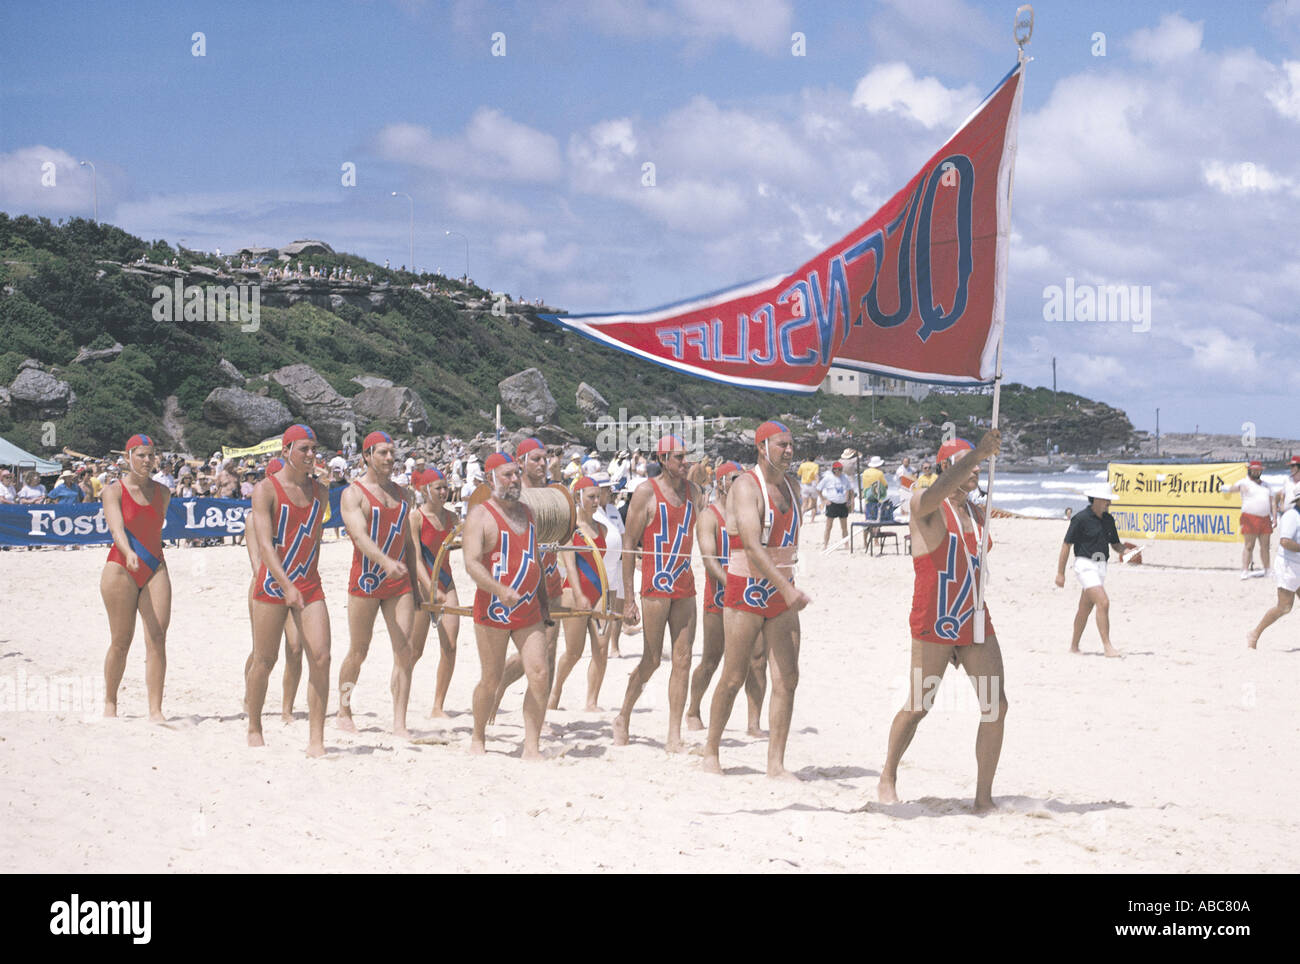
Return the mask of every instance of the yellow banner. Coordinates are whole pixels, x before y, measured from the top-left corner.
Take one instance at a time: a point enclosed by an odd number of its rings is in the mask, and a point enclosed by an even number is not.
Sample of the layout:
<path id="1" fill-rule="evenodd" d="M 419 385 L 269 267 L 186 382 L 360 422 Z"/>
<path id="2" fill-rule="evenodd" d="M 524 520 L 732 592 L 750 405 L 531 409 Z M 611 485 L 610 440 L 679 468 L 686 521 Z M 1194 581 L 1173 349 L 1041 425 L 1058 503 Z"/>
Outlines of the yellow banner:
<path id="1" fill-rule="evenodd" d="M 271 454 L 279 455 L 282 449 L 281 442 L 281 436 L 276 436 L 264 440 L 251 447 L 241 448 L 222 447 L 223 460 L 233 459 Z"/>
<path id="2" fill-rule="evenodd" d="M 1109 482 L 1118 496 L 1109 509 L 1121 538 L 1172 539 L 1211 541 L 1239 541 L 1240 494 L 1219 491 L 1246 476 L 1247 465 L 1240 462 L 1207 464 L 1130 464 L 1112 463 L 1108 465 Z"/>

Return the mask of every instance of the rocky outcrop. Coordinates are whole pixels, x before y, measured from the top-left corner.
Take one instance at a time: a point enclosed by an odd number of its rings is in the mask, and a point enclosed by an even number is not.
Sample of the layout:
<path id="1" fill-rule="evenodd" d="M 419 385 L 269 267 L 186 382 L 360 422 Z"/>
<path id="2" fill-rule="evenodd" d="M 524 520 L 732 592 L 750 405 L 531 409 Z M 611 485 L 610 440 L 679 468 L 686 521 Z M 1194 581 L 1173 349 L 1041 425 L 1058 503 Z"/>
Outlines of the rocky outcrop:
<path id="1" fill-rule="evenodd" d="M 241 388 L 246 385 L 247 379 L 232 362 L 222 357 L 218 365 L 218 370 L 222 377 L 228 380 L 231 386 Z"/>
<path id="2" fill-rule="evenodd" d="M 290 410 L 313 429 L 326 444 L 335 449 L 342 447 L 345 436 L 356 436 L 355 416 L 351 405 L 321 375 L 308 365 L 300 363 L 282 368 L 270 373 L 267 377 L 281 386 L 288 397 Z"/>
<path id="3" fill-rule="evenodd" d="M 275 399 L 253 394 L 239 388 L 216 388 L 206 398 L 203 405 L 203 415 L 205 420 L 227 428 L 235 440 L 242 444 L 251 444 L 279 433 L 293 423 L 293 415 L 283 403 Z"/>
<path id="4" fill-rule="evenodd" d="M 299 257 L 320 254 L 335 254 L 334 250 L 327 243 L 317 240 L 297 240 L 279 249 L 280 256 Z"/>
<path id="5" fill-rule="evenodd" d="M 531 433 L 546 445 L 553 445 L 568 446 L 581 444 L 578 437 L 558 426 L 551 424 L 543 424 L 536 427 Z"/>
<path id="6" fill-rule="evenodd" d="M 418 394 L 408 387 L 394 386 L 369 386 L 351 399 L 352 411 L 363 420 L 375 420 L 391 424 L 402 430 L 418 433 L 426 431 L 430 426 L 427 411 Z"/>
<path id="7" fill-rule="evenodd" d="M 594 419 L 609 413 L 609 403 L 596 389 L 584 381 L 579 384 L 576 394 L 576 402 L 578 410 L 584 415 Z"/>
<path id="8" fill-rule="evenodd" d="M 390 380 L 375 375 L 362 375 L 354 376 L 351 381 L 365 388 L 381 387 L 386 388 L 393 387 L 394 383 Z"/>
<path id="9" fill-rule="evenodd" d="M 558 404 L 551 393 L 544 377 L 537 368 L 530 368 L 501 380 L 498 385 L 503 403 L 516 415 L 538 424 L 545 422 L 558 408 Z"/>
<path id="10" fill-rule="evenodd" d="M 9 406 L 14 417 L 20 419 L 48 419 L 62 417 L 76 401 L 76 396 L 68 383 L 37 367 L 28 367 L 26 362 L 9 388 Z"/>
<path id="11" fill-rule="evenodd" d="M 8 389 L 0 386 L 0 415 L 8 415 L 10 411 L 12 400 Z"/>
<path id="12" fill-rule="evenodd" d="M 112 347 L 98 350 L 92 350 L 85 347 L 81 348 L 72 363 L 84 363 L 94 361 L 112 360 L 122 353 L 124 346 L 120 343 L 115 343 Z"/>

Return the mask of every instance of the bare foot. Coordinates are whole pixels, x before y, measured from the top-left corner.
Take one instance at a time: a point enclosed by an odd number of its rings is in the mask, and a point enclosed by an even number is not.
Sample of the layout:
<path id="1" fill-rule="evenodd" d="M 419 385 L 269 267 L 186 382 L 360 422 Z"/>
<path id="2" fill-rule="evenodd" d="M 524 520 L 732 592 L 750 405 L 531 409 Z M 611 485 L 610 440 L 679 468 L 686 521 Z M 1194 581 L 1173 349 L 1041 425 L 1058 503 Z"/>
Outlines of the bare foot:
<path id="1" fill-rule="evenodd" d="M 117 710 L 116 703 L 110 703 L 106 702 L 103 715 L 106 718 L 117 718 Z"/>
<path id="2" fill-rule="evenodd" d="M 977 797 L 974 803 L 973 810 L 977 813 L 986 813 L 998 809 L 997 805 L 991 797 L 984 799 Z"/>
<path id="3" fill-rule="evenodd" d="M 717 754 L 709 754 L 707 750 L 701 763 L 701 769 L 706 772 L 718 775 L 722 775 L 723 771 Z"/>
<path id="4" fill-rule="evenodd" d="M 261 747 L 265 745 L 262 732 L 249 732 L 247 738 L 248 746 L 253 747 Z"/>
<path id="5" fill-rule="evenodd" d="M 435 706 L 431 711 L 430 718 L 445 719 L 449 718 L 449 715 L 440 707 Z"/>
<path id="6" fill-rule="evenodd" d="M 629 736 L 628 723 L 621 713 L 612 721 L 613 737 L 613 744 L 617 746 L 623 746 L 628 744 L 629 740 Z"/>
<path id="7" fill-rule="evenodd" d="M 666 751 L 674 754 L 683 752 L 686 748 L 681 739 L 679 734 L 674 736 L 670 735 L 667 740 L 665 746 Z"/>
<path id="8" fill-rule="evenodd" d="M 521 757 L 524 761 L 533 762 L 537 762 L 541 761 L 545 758 L 538 748 L 534 747 L 530 748 L 527 747 L 523 749 Z"/>
<path id="9" fill-rule="evenodd" d="M 291 708 L 287 708 L 282 711 L 281 718 L 283 723 L 287 724 L 293 722 L 293 714 Z"/>
<path id="10" fill-rule="evenodd" d="M 558 699 L 553 699 L 548 701 L 547 708 L 548 711 L 560 710 Z"/>
<path id="11" fill-rule="evenodd" d="M 323 743 L 310 743 L 306 752 L 307 756 L 313 758 L 320 758 L 325 756 L 326 752 Z"/>
<path id="12" fill-rule="evenodd" d="M 1249 649 L 1256 649 L 1256 645 L 1260 634 L 1254 629 L 1247 634 L 1247 644 Z"/>
<path id="13" fill-rule="evenodd" d="M 411 732 L 404 726 L 399 727 L 395 726 L 393 731 L 394 736 L 400 739 L 411 739 Z"/>
<path id="14" fill-rule="evenodd" d="M 1080 654 L 1081 652 L 1080 648 L 1076 645 L 1069 648 L 1069 653 L 1074 654 Z"/>
<path id="15" fill-rule="evenodd" d="M 485 743 L 479 740 L 472 740 L 469 752 L 474 755 L 485 755 L 486 752 Z"/>
<path id="16" fill-rule="evenodd" d="M 584 712 L 593 712 L 597 713 L 604 712 L 603 708 L 593 702 L 588 702 L 584 708 Z"/>
<path id="17" fill-rule="evenodd" d="M 613 648 L 609 654 L 610 658 L 622 658 L 621 652 L 617 648 Z"/>
<path id="18" fill-rule="evenodd" d="M 764 730 L 757 724 L 750 724 L 746 731 L 748 736 L 760 739 L 767 738 L 769 735 L 768 731 Z"/>
<path id="19" fill-rule="evenodd" d="M 767 776 L 769 779 L 795 783 L 801 782 L 797 775 L 788 771 L 782 766 L 773 767 L 769 765 Z"/>
<path id="20" fill-rule="evenodd" d="M 347 732 L 354 733 L 358 732 L 357 728 L 350 714 L 345 714 L 341 713 L 337 716 L 336 723 L 338 728 Z"/>
<path id="21" fill-rule="evenodd" d="M 149 722 L 154 723 L 166 723 L 167 719 L 161 711 L 151 711 L 148 718 Z"/>
<path id="22" fill-rule="evenodd" d="M 897 803 L 899 800 L 896 790 L 895 781 L 882 776 L 878 784 L 877 796 L 879 802 L 888 804 Z"/>
<path id="23" fill-rule="evenodd" d="M 1103 654 L 1108 658 L 1114 658 L 1121 657 L 1123 654 L 1112 646 L 1106 646 Z"/>
<path id="24" fill-rule="evenodd" d="M 699 714 L 695 714 L 686 716 L 686 726 L 689 731 L 699 731 L 706 728 Z"/>

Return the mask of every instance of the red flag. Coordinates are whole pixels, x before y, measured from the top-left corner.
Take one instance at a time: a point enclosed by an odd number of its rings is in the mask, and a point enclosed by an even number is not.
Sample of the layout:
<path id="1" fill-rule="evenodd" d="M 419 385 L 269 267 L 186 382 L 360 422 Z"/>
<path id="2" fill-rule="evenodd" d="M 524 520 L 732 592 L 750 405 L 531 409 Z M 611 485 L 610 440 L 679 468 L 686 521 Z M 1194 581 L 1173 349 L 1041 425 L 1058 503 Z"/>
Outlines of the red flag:
<path id="1" fill-rule="evenodd" d="M 1023 65 L 1017 65 L 902 190 L 858 228 L 793 271 L 644 312 L 541 317 L 596 340 L 681 372 L 742 387 L 805 393 L 816 392 L 830 365 L 920 381 L 965 385 L 989 383 L 994 376 L 996 346 L 1002 330 L 1010 193 Z"/>

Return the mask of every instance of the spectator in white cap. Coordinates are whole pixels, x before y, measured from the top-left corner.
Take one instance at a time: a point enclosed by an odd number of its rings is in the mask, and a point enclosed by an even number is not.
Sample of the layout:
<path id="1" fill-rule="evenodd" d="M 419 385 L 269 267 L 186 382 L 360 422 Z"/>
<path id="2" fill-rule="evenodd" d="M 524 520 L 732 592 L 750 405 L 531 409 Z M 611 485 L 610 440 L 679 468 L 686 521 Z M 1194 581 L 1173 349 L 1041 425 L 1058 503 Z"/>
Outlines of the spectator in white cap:
<path id="1" fill-rule="evenodd" d="M 1085 488 L 1083 495 L 1089 500 L 1089 506 L 1073 514 L 1060 552 L 1055 585 L 1064 588 L 1066 564 L 1073 550 L 1075 574 L 1082 588 L 1074 621 L 1070 653 L 1080 653 L 1079 644 L 1090 614 L 1095 609 L 1097 626 L 1107 658 L 1122 655 L 1110 642 L 1109 599 L 1104 587 L 1110 548 L 1115 550 L 1122 563 L 1125 551 L 1136 548 L 1134 544 L 1120 542 L 1114 520 L 1107 509 L 1116 496 L 1108 483 Z"/>
<path id="2" fill-rule="evenodd" d="M 588 476 L 593 476 L 601 470 L 602 466 L 597 451 L 594 449 L 589 452 L 585 461 L 583 461 L 581 467 L 583 475 Z"/>

